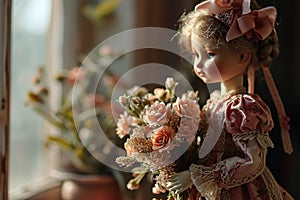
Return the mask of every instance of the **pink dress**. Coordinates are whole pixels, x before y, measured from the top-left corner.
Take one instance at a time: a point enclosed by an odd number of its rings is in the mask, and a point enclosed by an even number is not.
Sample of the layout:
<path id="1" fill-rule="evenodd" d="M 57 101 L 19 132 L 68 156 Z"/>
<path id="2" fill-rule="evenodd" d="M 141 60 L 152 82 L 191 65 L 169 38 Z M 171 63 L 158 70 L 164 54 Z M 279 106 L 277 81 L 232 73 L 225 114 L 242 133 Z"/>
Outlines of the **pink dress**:
<path id="1" fill-rule="evenodd" d="M 197 199 L 203 197 L 209 200 L 227 199 L 234 200 L 241 200 L 245 199 L 258 200 L 268 200 L 293 199 L 284 189 L 280 187 L 269 170 L 266 166 L 266 156 L 268 147 L 273 147 L 273 144 L 269 137 L 268 133 L 273 127 L 273 122 L 269 108 L 261 99 L 258 95 L 241 94 L 237 94 L 225 97 L 214 91 L 203 110 L 206 111 L 207 125 L 214 127 L 209 129 L 204 137 L 203 145 L 205 142 L 206 138 L 215 138 L 207 144 L 212 146 L 211 150 L 196 164 L 192 164 L 190 167 L 191 176 L 196 194 L 192 199 Z M 220 121 L 222 126 L 219 135 L 215 133 L 218 127 L 215 128 Z"/>

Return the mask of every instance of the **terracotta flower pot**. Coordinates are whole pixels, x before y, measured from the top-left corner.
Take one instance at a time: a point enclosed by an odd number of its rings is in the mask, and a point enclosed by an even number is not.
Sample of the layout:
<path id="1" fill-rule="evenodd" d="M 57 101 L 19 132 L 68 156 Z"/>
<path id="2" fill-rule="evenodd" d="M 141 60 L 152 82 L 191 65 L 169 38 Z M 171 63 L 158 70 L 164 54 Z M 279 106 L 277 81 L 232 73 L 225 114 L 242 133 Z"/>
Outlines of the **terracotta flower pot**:
<path id="1" fill-rule="evenodd" d="M 86 200 L 84 199 L 91 200 L 122 200 L 122 193 L 118 184 L 114 176 L 110 175 L 86 174 L 79 174 L 67 172 L 56 172 L 55 177 L 62 179 L 61 195 L 63 200 Z"/>
<path id="2" fill-rule="evenodd" d="M 113 176 L 96 176 L 91 179 L 89 178 L 85 179 L 83 178 L 80 180 L 66 180 L 63 182 L 61 190 L 62 194 L 61 194 L 63 199 L 66 200 L 81 200 L 85 199 L 92 200 L 118 200 L 122 199 L 121 196 L 122 196 L 117 182 L 114 178 Z"/>

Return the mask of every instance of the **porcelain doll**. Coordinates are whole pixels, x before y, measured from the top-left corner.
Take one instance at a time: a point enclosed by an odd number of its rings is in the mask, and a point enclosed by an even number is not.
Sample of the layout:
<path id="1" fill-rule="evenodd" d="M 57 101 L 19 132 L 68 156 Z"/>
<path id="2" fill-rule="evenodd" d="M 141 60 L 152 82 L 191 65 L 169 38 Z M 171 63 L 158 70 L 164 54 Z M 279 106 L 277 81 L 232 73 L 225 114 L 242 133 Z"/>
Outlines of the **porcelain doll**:
<path id="1" fill-rule="evenodd" d="M 207 125 L 201 146 L 198 153 L 198 161 L 190 165 L 189 170 L 176 173 L 170 177 L 168 185 L 170 191 L 177 193 L 189 190 L 189 199 L 199 199 L 203 198 L 212 200 L 221 199 L 293 199 L 276 181 L 270 171 L 266 166 L 267 149 L 274 146 L 267 133 L 273 128 L 273 122 L 270 110 L 260 97 L 254 93 L 254 70 L 262 69 L 277 109 L 281 128 L 282 139 L 285 152 L 292 153 L 292 148 L 288 131 L 288 120 L 268 67 L 271 65 L 272 59 L 278 55 L 278 39 L 274 27 L 276 16 L 276 10 L 273 6 L 260 9 L 256 2 L 248 0 L 209 0 L 197 5 L 194 10 L 180 18 L 180 39 L 194 56 L 194 73 L 207 84 L 214 83 L 220 83 L 220 91 L 212 92 L 209 99 L 202 110 L 203 117 L 201 118 Z M 248 91 L 243 84 L 243 76 L 248 73 Z"/>

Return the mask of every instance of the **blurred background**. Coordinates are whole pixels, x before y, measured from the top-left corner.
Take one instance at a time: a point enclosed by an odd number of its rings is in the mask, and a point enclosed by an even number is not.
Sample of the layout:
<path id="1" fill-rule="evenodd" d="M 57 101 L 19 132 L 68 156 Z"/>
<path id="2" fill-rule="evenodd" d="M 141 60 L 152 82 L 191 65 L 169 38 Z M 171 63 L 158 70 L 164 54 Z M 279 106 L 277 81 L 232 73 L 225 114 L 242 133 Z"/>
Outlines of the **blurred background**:
<path id="1" fill-rule="evenodd" d="M 12 0 L 12 42 L 11 65 L 11 103 L 9 189 L 12 198 L 18 199 L 18 195 L 24 192 L 24 187 L 33 182 L 43 182 L 53 167 L 57 167 L 57 154 L 52 155 L 45 146 L 46 135 L 53 131 L 47 122 L 31 110 L 25 104 L 27 94 L 31 87 L 32 77 L 41 66 L 45 69 L 50 78 L 58 72 L 70 69 L 81 64 L 82 56 L 86 55 L 102 41 L 120 32 L 139 27 L 161 27 L 177 30 L 177 21 L 184 11 L 190 11 L 199 1 L 191 0 L 187 1 L 175 0 L 85 0 Z M 289 156 L 283 152 L 276 112 L 273 102 L 264 80 L 258 71 L 256 81 L 256 90 L 269 105 L 274 116 L 275 126 L 270 135 L 275 145 L 275 149 L 270 149 L 268 154 L 267 165 L 270 169 L 279 183 L 297 199 L 300 198 L 300 192 L 297 186 L 300 179 L 300 143 L 300 104 L 300 93 L 299 86 L 300 70 L 298 58 L 300 54 L 300 29 L 298 25 L 300 2 L 295 0 L 287 2 L 277 1 L 263 1 L 264 5 L 274 5 L 278 10 L 278 21 L 276 29 L 280 40 L 280 56 L 275 59 L 271 70 L 287 112 L 291 119 L 291 137 L 294 148 L 294 152 Z M 174 68 L 185 73 L 187 77 L 202 94 L 201 100 L 203 104 L 208 96 L 206 87 L 195 78 L 190 67 L 183 63 L 179 57 L 164 51 L 152 49 L 144 49 L 126 54 L 118 65 L 121 73 L 126 69 L 146 63 L 161 63 Z M 51 104 L 54 108 L 60 103 L 63 91 L 58 84 L 48 85 L 52 92 L 50 96 Z M 144 194 L 150 195 L 152 187 L 142 186 Z M 134 37 L 131 41 L 124 41 L 125 45 L 136 42 Z M 136 198 L 141 198 L 141 194 L 137 194 Z"/>

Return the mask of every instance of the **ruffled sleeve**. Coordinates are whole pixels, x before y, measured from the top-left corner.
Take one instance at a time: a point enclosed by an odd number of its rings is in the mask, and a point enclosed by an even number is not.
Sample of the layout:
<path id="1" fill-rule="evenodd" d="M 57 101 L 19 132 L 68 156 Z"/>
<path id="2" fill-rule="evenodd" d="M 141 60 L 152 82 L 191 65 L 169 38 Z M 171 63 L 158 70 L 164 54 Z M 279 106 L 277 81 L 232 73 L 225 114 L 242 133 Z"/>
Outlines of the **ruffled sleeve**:
<path id="1" fill-rule="evenodd" d="M 241 95 L 236 95 L 232 97 L 229 101 L 225 110 L 225 121 L 224 119 L 225 126 L 225 130 L 229 133 L 234 134 L 241 133 L 245 133 L 253 131 L 262 132 L 269 132 L 274 126 L 269 107 L 266 105 L 258 95 L 240 94 Z"/>

